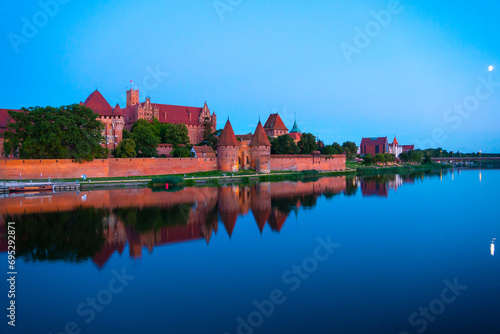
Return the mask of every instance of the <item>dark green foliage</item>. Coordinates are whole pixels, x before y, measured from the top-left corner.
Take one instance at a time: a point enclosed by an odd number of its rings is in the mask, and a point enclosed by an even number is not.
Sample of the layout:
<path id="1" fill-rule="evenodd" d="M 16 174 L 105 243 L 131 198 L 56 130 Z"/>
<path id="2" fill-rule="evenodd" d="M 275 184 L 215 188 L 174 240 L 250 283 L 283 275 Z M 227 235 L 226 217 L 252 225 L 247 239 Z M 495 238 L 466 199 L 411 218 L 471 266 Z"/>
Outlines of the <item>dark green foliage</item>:
<path id="1" fill-rule="evenodd" d="M 380 163 L 384 163 L 385 161 L 385 155 L 382 153 L 377 153 L 375 156 L 375 162 Z"/>
<path id="2" fill-rule="evenodd" d="M 374 163 L 375 161 L 374 157 L 369 153 L 367 155 L 366 153 L 363 159 L 363 164 L 365 165 L 369 165 Z"/>
<path id="3" fill-rule="evenodd" d="M 165 187 L 165 184 L 168 184 L 174 186 L 178 185 L 182 185 L 184 181 L 183 177 L 177 176 L 164 176 L 160 177 L 154 177 L 149 183 L 150 186 L 154 187 L 156 186 L 161 187 Z"/>
<path id="4" fill-rule="evenodd" d="M 162 227 L 167 226 L 171 226 L 186 225 L 190 216 L 192 205 L 190 204 L 180 204 L 169 208 L 151 207 L 146 207 L 142 208 L 132 207 L 115 209 L 114 212 L 122 222 L 123 221 L 126 226 L 132 226 L 139 232 L 145 232 L 153 230 L 158 230 Z"/>
<path id="5" fill-rule="evenodd" d="M 132 129 L 132 138 L 134 141 L 136 146 L 135 148 L 137 156 L 142 157 L 154 157 L 158 155 L 157 149 L 159 142 L 159 137 L 155 134 L 155 130 L 152 124 L 145 120 L 139 120 L 133 124 Z"/>
<path id="6" fill-rule="evenodd" d="M 124 129 L 122 132 L 122 138 L 123 140 L 131 138 L 129 139 L 132 139 L 132 133 L 128 130 Z"/>
<path id="7" fill-rule="evenodd" d="M 339 154 L 343 154 L 344 150 L 341 145 L 336 142 L 335 142 L 331 145 L 327 145 L 322 148 L 321 153 L 327 155 Z"/>
<path id="8" fill-rule="evenodd" d="M 166 126 L 165 135 L 165 139 L 164 143 L 171 144 L 175 147 L 174 148 L 180 145 L 186 145 L 190 143 L 187 126 L 184 124 L 165 124 Z"/>
<path id="9" fill-rule="evenodd" d="M 319 175 L 319 171 L 315 170 L 303 170 L 305 171 L 301 171 L 302 176 L 303 175 L 312 176 L 317 176 Z"/>
<path id="10" fill-rule="evenodd" d="M 105 158 L 108 150 L 100 145 L 106 142 L 102 132 L 105 126 L 98 120 L 99 116 L 90 109 L 82 105 L 75 104 L 67 106 L 63 106 L 59 108 L 47 107 L 37 107 L 23 108 L 21 112 L 9 111 L 9 115 L 13 120 L 7 124 L 8 130 L 5 134 L 4 151 L 6 155 L 13 154 L 22 159 L 74 159 L 78 161 L 90 161 L 96 158 Z"/>
<path id="11" fill-rule="evenodd" d="M 287 134 L 274 138 L 273 138 L 271 142 L 271 154 L 299 154 L 299 148 L 295 143 L 293 139 Z"/>
<path id="12" fill-rule="evenodd" d="M 309 133 L 303 133 L 299 142 L 298 145 L 300 149 L 300 153 L 303 154 L 312 154 L 312 152 L 318 150 L 318 146 L 316 142 L 316 137 L 313 135 Z"/>
<path id="13" fill-rule="evenodd" d="M 106 210 L 93 208 L 87 209 L 82 209 L 78 208 L 71 212 L 60 212 L 37 214 L 29 214 L 11 217 L 7 216 L 6 221 L 16 221 L 16 239 L 19 240 L 17 251 L 19 257 L 23 257 L 27 261 L 55 261 L 59 260 L 81 262 L 89 259 L 99 252 L 104 244 L 103 227 L 103 217 L 107 217 L 110 213 Z"/>
<path id="14" fill-rule="evenodd" d="M 190 153 L 191 153 L 190 149 L 186 147 L 177 147 L 179 148 L 175 148 L 172 152 L 173 157 L 190 157 Z"/>
<path id="15" fill-rule="evenodd" d="M 210 118 L 206 117 L 204 120 L 203 125 L 203 141 L 208 142 L 211 138 L 211 136 L 213 132 L 213 126 L 212 122 Z"/>
<path id="16" fill-rule="evenodd" d="M 358 147 L 355 143 L 350 141 L 347 141 L 342 144 L 342 146 L 343 152 L 338 154 L 346 153 L 347 159 L 352 159 L 356 156 L 358 148 Z"/>
<path id="17" fill-rule="evenodd" d="M 217 147 L 218 139 L 222 130 L 223 129 L 220 129 L 216 131 L 207 136 L 206 139 L 204 136 L 204 142 L 203 140 L 202 144 L 206 144 L 207 146 L 211 146 L 214 150 L 215 151 Z"/>
<path id="18" fill-rule="evenodd" d="M 404 152 L 399 155 L 399 159 L 404 162 L 412 162 L 421 163 L 423 158 L 422 151 L 410 151 L 408 152 Z"/>
<path id="19" fill-rule="evenodd" d="M 136 145 L 133 139 L 129 138 L 122 140 L 114 152 L 114 156 L 117 158 L 132 158 L 136 156 Z"/>
<path id="20" fill-rule="evenodd" d="M 384 158 L 385 162 L 395 162 L 396 160 L 395 155 L 390 153 L 384 153 Z"/>

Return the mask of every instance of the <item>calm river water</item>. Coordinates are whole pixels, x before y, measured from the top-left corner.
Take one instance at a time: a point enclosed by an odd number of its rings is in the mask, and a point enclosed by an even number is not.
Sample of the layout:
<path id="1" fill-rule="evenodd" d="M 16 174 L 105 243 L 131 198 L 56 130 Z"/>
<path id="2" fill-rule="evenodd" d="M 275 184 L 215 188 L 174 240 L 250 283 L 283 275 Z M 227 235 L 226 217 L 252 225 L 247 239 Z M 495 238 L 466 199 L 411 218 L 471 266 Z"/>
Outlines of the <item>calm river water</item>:
<path id="1" fill-rule="evenodd" d="M 325 178 L 310 182 L 261 183 L 253 186 L 236 186 L 188 188 L 169 192 L 154 192 L 149 189 L 88 191 L 0 198 L 0 252 L 1 333 L 342 333 L 500 333 L 500 253 L 495 254 L 495 242 L 500 234 L 499 196 L 500 170 L 456 170 L 365 178 Z M 8 299 L 7 222 L 15 222 L 16 236 L 15 329 L 7 324 Z"/>

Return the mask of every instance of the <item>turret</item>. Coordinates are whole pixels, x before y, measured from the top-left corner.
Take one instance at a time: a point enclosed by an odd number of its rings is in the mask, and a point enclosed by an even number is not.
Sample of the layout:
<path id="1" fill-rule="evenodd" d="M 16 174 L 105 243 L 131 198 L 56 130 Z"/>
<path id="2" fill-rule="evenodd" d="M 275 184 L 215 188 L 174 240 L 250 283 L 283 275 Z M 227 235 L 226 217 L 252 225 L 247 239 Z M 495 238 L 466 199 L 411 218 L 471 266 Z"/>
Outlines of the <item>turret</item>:
<path id="1" fill-rule="evenodd" d="M 270 157 L 271 145 L 260 121 L 259 121 L 250 145 L 251 159 L 251 168 L 261 173 L 270 173 Z"/>
<path id="2" fill-rule="evenodd" d="M 228 119 L 224 128 L 220 135 L 219 140 L 217 146 L 217 159 L 218 169 L 222 171 L 229 172 L 236 172 L 239 170 L 238 155 L 239 147 L 239 143 L 236 138 L 229 119 Z"/>

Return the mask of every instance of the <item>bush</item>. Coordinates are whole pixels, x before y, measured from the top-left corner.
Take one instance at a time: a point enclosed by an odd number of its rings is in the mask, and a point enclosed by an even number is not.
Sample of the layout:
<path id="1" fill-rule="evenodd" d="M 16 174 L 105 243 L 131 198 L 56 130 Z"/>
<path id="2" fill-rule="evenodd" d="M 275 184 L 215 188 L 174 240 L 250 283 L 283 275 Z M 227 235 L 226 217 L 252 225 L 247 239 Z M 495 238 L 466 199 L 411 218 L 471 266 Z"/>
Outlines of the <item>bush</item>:
<path id="1" fill-rule="evenodd" d="M 319 174 L 319 171 L 315 170 L 305 170 L 301 172 L 301 174 L 309 176 L 315 176 Z"/>
<path id="2" fill-rule="evenodd" d="M 184 180 L 182 177 L 178 176 L 166 176 L 162 177 L 155 177 L 149 182 L 149 186 L 153 187 L 157 187 L 161 186 L 162 187 L 166 184 L 168 184 L 174 186 L 179 186 L 184 184 Z"/>
<path id="3" fill-rule="evenodd" d="M 173 157 L 189 157 L 190 155 L 190 151 L 188 148 L 184 147 L 179 147 L 175 149 L 172 152 Z"/>

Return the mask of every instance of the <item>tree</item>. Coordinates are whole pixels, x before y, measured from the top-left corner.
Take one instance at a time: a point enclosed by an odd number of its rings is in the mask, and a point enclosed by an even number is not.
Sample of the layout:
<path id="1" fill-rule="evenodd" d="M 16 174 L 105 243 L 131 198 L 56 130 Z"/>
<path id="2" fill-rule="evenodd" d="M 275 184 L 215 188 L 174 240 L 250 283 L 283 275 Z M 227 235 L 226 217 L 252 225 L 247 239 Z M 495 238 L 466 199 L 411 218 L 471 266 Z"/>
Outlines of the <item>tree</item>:
<path id="1" fill-rule="evenodd" d="M 363 159 L 363 164 L 365 165 L 369 165 L 373 163 L 374 161 L 374 156 L 373 158 L 372 154 L 368 153 L 367 155 L 366 153 Z"/>
<path id="2" fill-rule="evenodd" d="M 138 156 L 145 157 L 153 157 L 158 155 L 157 148 L 159 142 L 159 138 L 155 135 L 153 125 L 145 120 L 138 120 L 132 127 L 132 138 L 136 145 L 135 149 Z"/>
<path id="3" fill-rule="evenodd" d="M 123 140 L 126 139 L 132 138 L 132 133 L 128 130 L 124 129 L 122 132 L 122 138 Z"/>
<path id="4" fill-rule="evenodd" d="M 421 163 L 422 161 L 423 155 L 422 157 L 422 152 L 418 151 L 418 152 L 413 150 L 409 152 L 409 155 L 410 159 L 412 162 Z"/>
<path id="5" fill-rule="evenodd" d="M 170 124 L 166 124 L 165 143 L 172 144 L 175 148 L 182 144 L 186 145 L 190 143 L 190 139 L 189 139 L 187 126 L 184 124 L 174 124 L 168 123 Z"/>
<path id="6" fill-rule="evenodd" d="M 152 123 L 153 129 L 153 131 L 155 134 L 159 139 L 161 143 L 166 143 L 166 138 L 167 124 L 165 123 L 160 123 L 158 119 L 154 118 Z"/>
<path id="7" fill-rule="evenodd" d="M 206 144 L 207 146 L 211 146 L 214 150 L 214 151 L 216 150 L 219 137 L 222 131 L 222 129 L 219 129 L 209 135 L 203 143 L 202 141 L 202 144 Z"/>
<path id="8" fill-rule="evenodd" d="M 309 133 L 303 133 L 299 142 L 298 145 L 300 149 L 300 153 L 303 154 L 312 154 L 312 152 L 317 150 L 318 149 L 318 145 L 317 145 L 315 136 Z"/>
<path id="9" fill-rule="evenodd" d="M 190 157 L 190 150 L 186 147 L 177 147 L 179 148 L 175 148 L 172 152 L 173 157 Z"/>
<path id="10" fill-rule="evenodd" d="M 347 141 L 342 144 L 342 147 L 347 156 L 348 159 L 353 159 L 354 157 L 357 153 L 358 147 L 355 143 L 350 141 Z"/>
<path id="11" fill-rule="evenodd" d="M 343 154 L 344 150 L 342 146 L 339 143 L 335 142 L 332 145 L 332 147 L 335 151 L 336 153 L 333 154 Z"/>
<path id="12" fill-rule="evenodd" d="M 385 162 L 394 162 L 396 159 L 394 154 L 388 153 L 384 153 L 384 156 Z"/>
<path id="13" fill-rule="evenodd" d="M 375 156 L 375 162 L 380 163 L 385 163 L 385 158 L 384 154 L 380 153 L 377 153 Z"/>
<path id="14" fill-rule="evenodd" d="M 330 155 L 337 154 L 337 152 L 335 148 L 334 149 L 332 145 L 327 145 L 321 149 L 320 152 L 325 155 Z"/>
<path id="15" fill-rule="evenodd" d="M 404 152 L 400 153 L 398 158 L 403 162 L 408 162 L 409 160 L 409 156 L 407 152 Z"/>
<path id="16" fill-rule="evenodd" d="M 136 149 L 136 145 L 134 140 L 130 138 L 129 138 L 122 140 L 116 149 L 113 155 L 117 158 L 131 158 L 136 157 L 137 153 L 135 149 Z"/>
<path id="17" fill-rule="evenodd" d="M 273 139 L 271 143 L 271 154 L 298 154 L 299 152 L 299 148 L 295 143 L 293 139 L 287 134 L 285 134 Z"/>
<path id="18" fill-rule="evenodd" d="M 203 141 L 207 141 L 208 142 L 213 132 L 213 125 L 211 119 L 208 117 L 207 116 L 204 120 L 203 125 Z"/>
<path id="19" fill-rule="evenodd" d="M 431 157 L 427 155 L 424 159 L 423 164 L 432 164 L 432 162 Z"/>
<path id="20" fill-rule="evenodd" d="M 68 106 L 62 106 L 58 108 L 48 107 L 36 107 L 24 108 L 20 111 L 8 111 L 9 115 L 12 120 L 8 122 L 7 129 L 5 135 L 4 154 L 7 156 L 11 154 L 23 159 L 74 159 L 78 161 L 90 161 L 96 158 L 103 158 L 107 156 L 107 149 L 102 146 L 106 141 L 103 135 L 104 125 L 98 120 L 99 116 L 90 109 L 80 104 L 73 104 Z"/>

